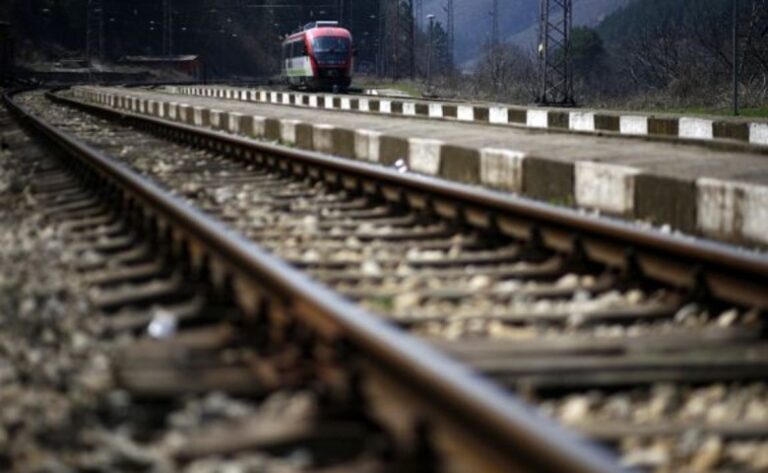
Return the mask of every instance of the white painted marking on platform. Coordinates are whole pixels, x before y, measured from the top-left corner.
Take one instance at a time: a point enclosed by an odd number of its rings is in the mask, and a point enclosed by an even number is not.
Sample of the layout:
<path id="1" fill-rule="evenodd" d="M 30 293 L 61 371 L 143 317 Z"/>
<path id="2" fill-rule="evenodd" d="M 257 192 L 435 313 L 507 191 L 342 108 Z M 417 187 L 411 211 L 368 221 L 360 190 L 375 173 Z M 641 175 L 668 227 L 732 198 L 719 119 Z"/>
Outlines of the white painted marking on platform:
<path id="1" fill-rule="evenodd" d="M 686 117 L 679 118 L 679 137 L 683 138 L 713 140 L 713 121 L 706 119 Z"/>
<path id="2" fill-rule="evenodd" d="M 463 105 L 459 105 L 457 109 L 457 119 L 460 121 L 475 121 L 474 107 L 470 106 Z"/>
<path id="3" fill-rule="evenodd" d="M 441 149 L 444 143 L 438 140 L 428 139 L 412 138 L 408 140 L 409 142 L 409 165 L 412 170 L 426 174 L 435 175 L 439 172 L 440 160 Z"/>
<path id="4" fill-rule="evenodd" d="M 529 127 L 542 128 L 546 128 L 549 126 L 549 122 L 548 118 L 549 116 L 548 111 L 544 110 L 530 109 L 527 112 L 526 125 Z"/>
<path id="5" fill-rule="evenodd" d="M 629 115 L 627 116 L 620 116 L 619 120 L 620 124 L 620 134 L 637 135 L 648 135 L 648 117 L 644 116 L 639 116 Z"/>
<path id="6" fill-rule="evenodd" d="M 488 186 L 518 193 L 523 192 L 523 162 L 525 158 L 526 154 L 517 150 L 485 148 L 480 150 L 481 162 L 481 183 Z"/>
<path id="7" fill-rule="evenodd" d="M 635 178 L 641 171 L 636 168 L 598 162 L 580 161 L 575 163 L 574 172 L 575 198 L 578 206 L 597 209 L 615 214 L 628 214 L 634 210 Z"/>
<path id="8" fill-rule="evenodd" d="M 750 126 L 749 139 L 750 143 L 754 144 L 763 145 L 768 145 L 768 123 L 751 123 Z"/>
<path id="9" fill-rule="evenodd" d="M 569 128 L 576 131 L 595 132 L 595 114 L 592 112 L 573 111 L 569 113 Z"/>

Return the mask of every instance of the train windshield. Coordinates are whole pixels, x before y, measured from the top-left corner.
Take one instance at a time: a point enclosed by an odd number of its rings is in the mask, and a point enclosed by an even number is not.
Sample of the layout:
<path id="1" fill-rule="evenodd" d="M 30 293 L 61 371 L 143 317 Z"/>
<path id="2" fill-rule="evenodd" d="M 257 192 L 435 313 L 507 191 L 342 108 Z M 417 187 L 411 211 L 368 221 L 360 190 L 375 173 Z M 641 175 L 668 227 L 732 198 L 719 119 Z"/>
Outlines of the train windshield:
<path id="1" fill-rule="evenodd" d="M 320 37 L 313 40 L 313 49 L 316 54 L 341 54 L 346 55 L 349 51 L 349 41 L 347 38 L 326 36 L 327 37 Z"/>

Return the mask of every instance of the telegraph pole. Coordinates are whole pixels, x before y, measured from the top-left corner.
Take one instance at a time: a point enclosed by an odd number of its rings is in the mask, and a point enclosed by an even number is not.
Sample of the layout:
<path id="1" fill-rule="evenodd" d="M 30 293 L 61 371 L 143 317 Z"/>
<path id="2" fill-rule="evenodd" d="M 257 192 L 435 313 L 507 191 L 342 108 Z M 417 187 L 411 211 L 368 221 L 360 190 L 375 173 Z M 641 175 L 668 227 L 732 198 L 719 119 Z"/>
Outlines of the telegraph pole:
<path id="1" fill-rule="evenodd" d="M 447 45 L 449 56 L 449 60 L 451 68 L 453 67 L 454 61 L 455 28 L 454 7 L 454 0 L 446 0 L 445 10 L 447 18 Z M 498 0 L 494 0 L 495 4 Z"/>
<path id="2" fill-rule="evenodd" d="M 572 12 L 572 0 L 540 0 L 540 29 L 538 50 L 540 66 L 540 82 L 537 103 L 544 105 L 550 105 L 571 106 L 575 105 L 573 90 L 573 74 L 571 44 Z"/>
<path id="3" fill-rule="evenodd" d="M 86 59 L 90 65 L 94 59 L 102 60 L 104 56 L 104 17 L 103 4 L 102 0 L 88 0 L 87 6 L 86 33 Z"/>

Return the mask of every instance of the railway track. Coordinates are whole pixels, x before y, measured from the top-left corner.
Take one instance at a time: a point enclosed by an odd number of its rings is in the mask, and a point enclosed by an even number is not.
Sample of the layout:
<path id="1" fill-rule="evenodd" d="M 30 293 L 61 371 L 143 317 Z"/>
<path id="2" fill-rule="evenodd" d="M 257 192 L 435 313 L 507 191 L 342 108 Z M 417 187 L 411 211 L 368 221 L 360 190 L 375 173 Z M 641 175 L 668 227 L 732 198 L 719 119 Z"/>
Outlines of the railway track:
<path id="1" fill-rule="evenodd" d="M 499 471 L 509 471 L 510 465 L 530 471 L 615 471 L 618 465 L 521 412 L 517 403 L 416 344 L 402 340 L 393 325 L 411 332 L 478 373 L 514 391 L 564 423 L 618 450 L 625 466 L 660 471 L 759 471 L 765 467 L 768 432 L 768 389 L 764 383 L 768 354 L 764 333 L 768 263 L 764 257 L 705 242 L 675 238 L 494 193 L 199 129 L 82 104 L 60 96 L 22 96 L 18 103 L 72 137 L 47 128 L 46 133 L 82 155 L 91 150 L 68 140 L 75 139 L 112 155 L 151 180 L 259 245 L 255 248 L 236 239 L 226 251 L 207 246 L 226 239 L 219 228 L 191 210 L 199 233 L 177 228 L 165 213 L 130 205 L 158 241 L 166 241 L 190 269 L 175 277 L 146 277 L 153 289 L 144 290 L 149 301 L 189 272 L 219 289 L 242 315 L 233 317 L 255 320 L 258 335 L 246 345 L 266 346 L 271 356 L 252 377 L 281 387 L 328 372 L 323 382 L 364 399 L 367 414 L 395 434 L 395 451 L 428 452 L 442 462 L 435 469 L 483 471 L 494 463 Z M 120 373 L 133 391 L 174 396 L 193 389 L 212 389 L 224 379 L 239 385 L 243 372 L 214 370 L 198 384 L 177 375 L 185 370 L 167 361 L 173 350 L 162 344 L 130 352 Z M 190 336 L 209 355 L 232 341 L 215 327 Z M 160 201 L 160 191 L 123 168 L 117 181 L 142 188 L 140 201 Z M 170 321 L 203 325 L 197 313 L 169 303 L 164 309 Z M 296 268 L 359 305 L 352 306 L 297 274 Z M 405 402 L 394 406 L 381 397 L 406 389 Z M 155 319 L 117 317 L 141 328 Z M 311 360 L 285 354 L 287 341 Z M 99 169 L 112 163 L 100 155 Z M 351 363 L 350 352 L 366 361 Z M 384 373 L 389 382 L 372 383 Z M 385 323 L 369 320 L 375 312 Z"/>

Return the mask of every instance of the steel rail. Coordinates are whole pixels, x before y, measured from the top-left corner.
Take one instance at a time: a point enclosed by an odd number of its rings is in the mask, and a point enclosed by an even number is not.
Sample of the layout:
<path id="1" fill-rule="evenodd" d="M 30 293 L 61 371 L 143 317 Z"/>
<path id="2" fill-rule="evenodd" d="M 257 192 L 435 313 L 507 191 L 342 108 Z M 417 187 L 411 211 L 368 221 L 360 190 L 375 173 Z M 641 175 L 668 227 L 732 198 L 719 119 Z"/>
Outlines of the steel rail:
<path id="1" fill-rule="evenodd" d="M 326 332 L 349 345 L 357 356 L 378 375 L 388 376 L 397 381 L 398 387 L 426 405 L 418 407 L 419 415 L 437 431 L 445 429 L 460 433 L 454 443 L 465 441 L 478 448 L 477 458 L 467 464 L 493 466 L 489 471 L 604 472 L 622 471 L 612 456 L 537 414 L 532 408 L 443 355 L 313 281 L 297 270 L 145 179 L 110 157 L 62 132 L 14 102 L 11 95 L 5 94 L 4 103 L 21 121 L 80 164 L 86 166 L 121 192 L 124 200 L 145 208 L 147 216 L 157 220 L 158 227 L 170 232 L 174 241 L 204 248 L 205 259 L 212 261 L 234 281 L 233 285 L 252 293 L 271 294 L 289 307 L 293 314 L 312 327 L 324 327 Z M 336 169 L 365 170 L 351 164 L 308 153 L 300 153 L 303 158 L 311 161 L 322 160 Z M 287 150 L 271 146 L 258 146 L 257 151 L 280 157 L 286 156 Z M 254 144 L 211 133 L 211 138 L 228 139 L 229 143 L 250 146 Z M 391 173 L 378 171 L 373 174 L 392 178 Z"/>
<path id="2" fill-rule="evenodd" d="M 522 238 L 564 253 L 577 252 L 594 261 L 628 271 L 639 271 L 648 277 L 689 291 L 759 310 L 768 310 L 768 255 L 704 239 L 671 235 L 614 219 L 583 214 L 574 210 L 545 204 L 526 198 L 412 173 L 404 174 L 385 167 L 257 141 L 244 137 L 110 108 L 52 94 L 55 100 L 109 116 L 119 116 L 137 125 L 172 134 L 178 139 L 183 136 L 253 153 L 274 157 L 289 163 L 299 163 L 334 174 L 355 177 L 359 188 L 362 182 L 379 190 L 388 188 L 394 191 L 387 197 L 415 205 L 426 205 L 421 200 L 428 199 L 432 208 L 446 217 L 459 218 L 476 226 L 498 230 L 516 238 Z"/>

